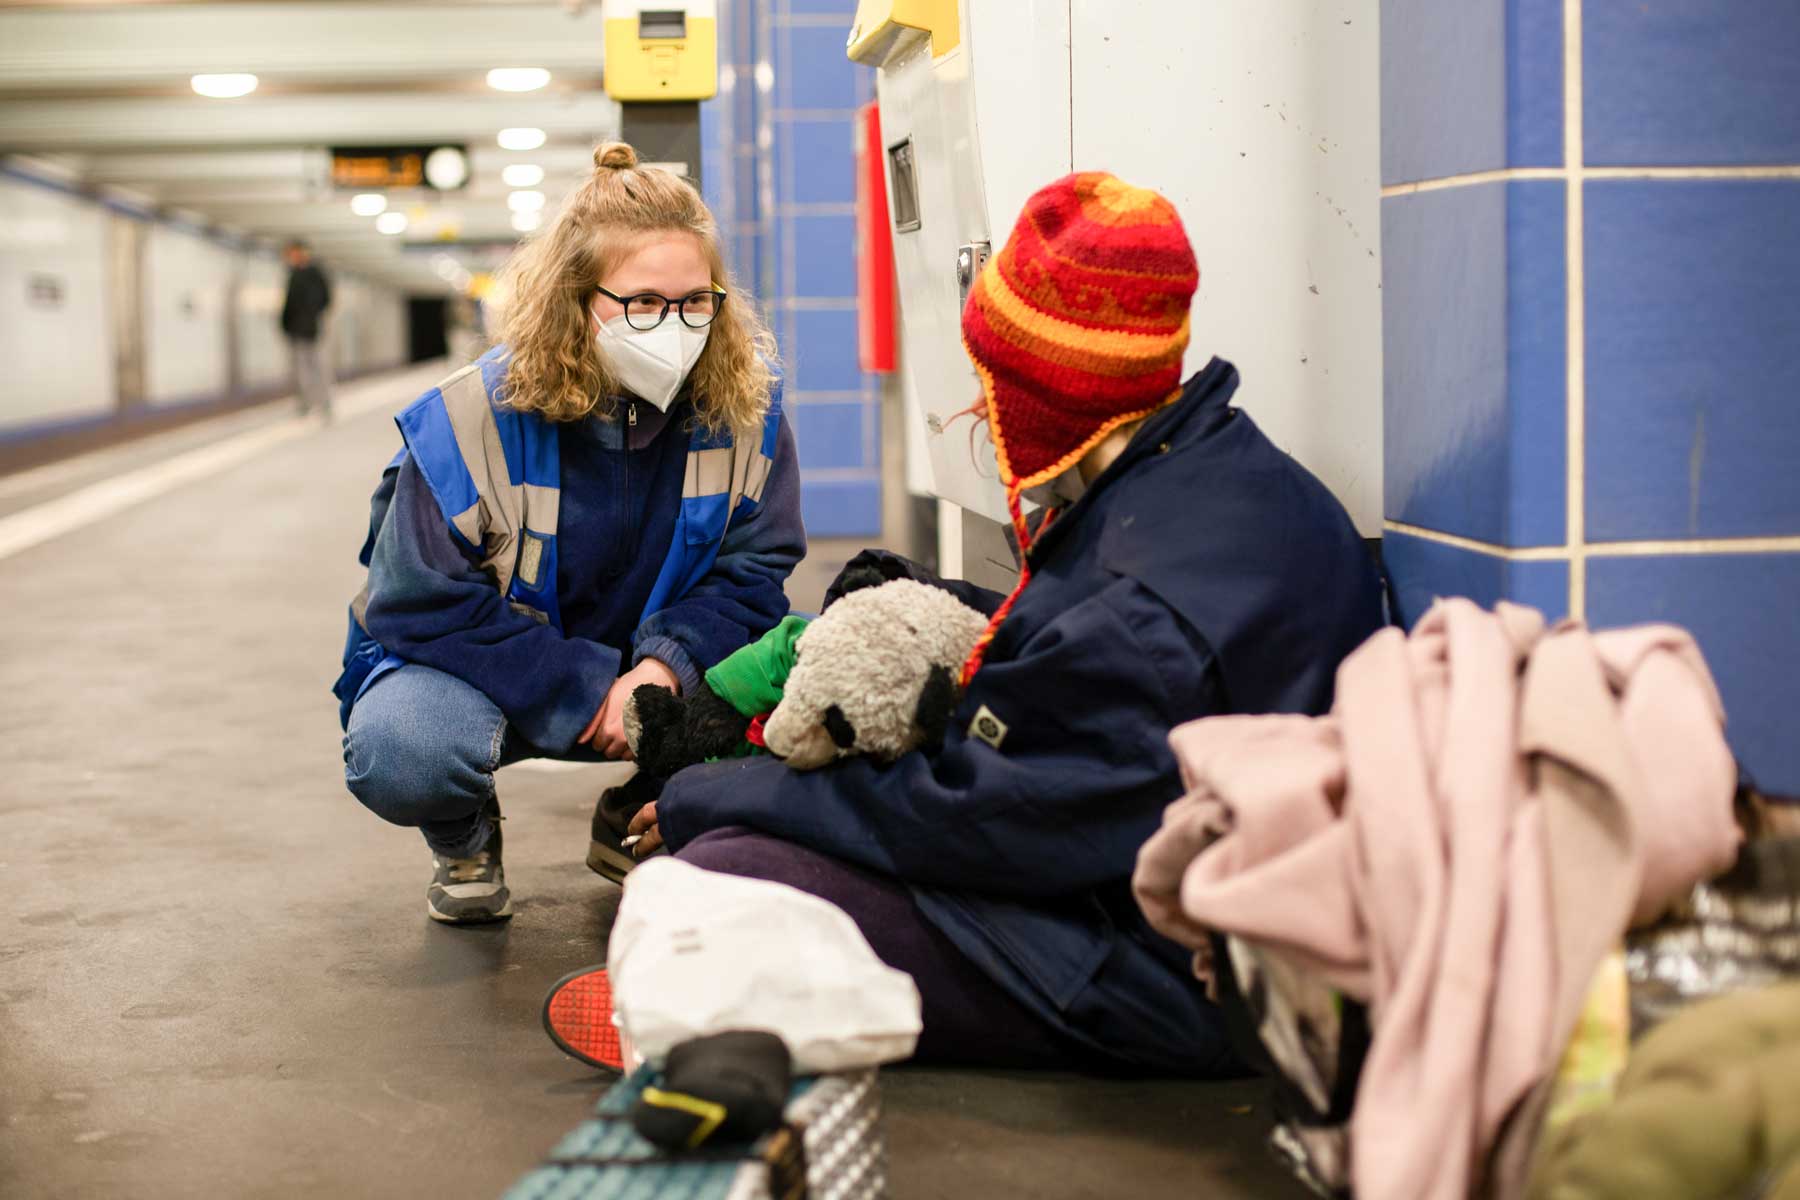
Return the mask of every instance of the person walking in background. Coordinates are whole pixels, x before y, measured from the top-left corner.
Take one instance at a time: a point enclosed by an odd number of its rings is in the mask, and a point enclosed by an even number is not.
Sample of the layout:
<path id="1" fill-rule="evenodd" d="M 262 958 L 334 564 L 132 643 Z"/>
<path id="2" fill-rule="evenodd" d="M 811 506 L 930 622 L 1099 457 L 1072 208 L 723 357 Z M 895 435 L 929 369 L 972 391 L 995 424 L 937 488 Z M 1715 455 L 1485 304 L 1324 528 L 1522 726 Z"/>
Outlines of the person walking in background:
<path id="1" fill-rule="evenodd" d="M 329 371 L 320 343 L 323 317 L 331 302 L 331 291 L 324 273 L 312 261 L 310 250 L 304 242 L 295 239 L 286 245 L 283 256 L 291 271 L 281 318 L 281 327 L 289 342 L 294 370 L 299 413 L 305 415 L 317 407 L 328 420 L 331 414 L 330 382 Z"/>

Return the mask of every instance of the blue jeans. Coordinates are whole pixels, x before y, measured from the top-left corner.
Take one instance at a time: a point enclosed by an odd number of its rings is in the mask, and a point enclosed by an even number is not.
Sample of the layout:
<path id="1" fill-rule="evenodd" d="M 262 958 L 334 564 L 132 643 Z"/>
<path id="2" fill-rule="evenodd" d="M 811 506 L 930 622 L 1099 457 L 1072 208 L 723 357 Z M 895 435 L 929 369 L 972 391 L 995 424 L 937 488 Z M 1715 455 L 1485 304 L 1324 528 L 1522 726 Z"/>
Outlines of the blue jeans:
<path id="1" fill-rule="evenodd" d="M 500 709 L 479 689 L 442 671 L 409 663 L 376 681 L 352 707 L 343 744 L 347 788 L 372 812 L 393 824 L 419 828 L 432 849 L 445 857 L 468 858 L 482 849 L 493 834 L 497 810 L 494 772 L 498 767 L 527 758 L 548 757 L 597 762 L 611 761 L 585 745 L 564 754 L 545 752 L 511 731 Z"/>

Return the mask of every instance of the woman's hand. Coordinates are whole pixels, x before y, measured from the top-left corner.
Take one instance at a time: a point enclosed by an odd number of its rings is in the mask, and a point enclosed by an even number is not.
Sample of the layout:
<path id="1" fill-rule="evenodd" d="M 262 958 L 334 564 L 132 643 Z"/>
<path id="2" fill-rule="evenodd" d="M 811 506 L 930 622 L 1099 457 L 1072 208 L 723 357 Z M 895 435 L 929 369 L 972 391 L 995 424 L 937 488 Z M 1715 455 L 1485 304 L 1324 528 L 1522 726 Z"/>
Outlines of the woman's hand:
<path id="1" fill-rule="evenodd" d="M 653 684 L 679 694 L 680 688 L 679 680 L 668 666 L 655 658 L 647 658 L 620 677 L 611 685 L 599 709 L 577 741 L 590 744 L 608 758 L 629 760 L 633 757 L 624 733 L 623 713 L 626 702 L 636 688 L 645 684 Z"/>
<path id="2" fill-rule="evenodd" d="M 643 806 L 628 825 L 628 834 L 638 836 L 638 840 L 630 847 L 636 859 L 643 859 L 664 845 L 657 820 L 655 801 Z"/>

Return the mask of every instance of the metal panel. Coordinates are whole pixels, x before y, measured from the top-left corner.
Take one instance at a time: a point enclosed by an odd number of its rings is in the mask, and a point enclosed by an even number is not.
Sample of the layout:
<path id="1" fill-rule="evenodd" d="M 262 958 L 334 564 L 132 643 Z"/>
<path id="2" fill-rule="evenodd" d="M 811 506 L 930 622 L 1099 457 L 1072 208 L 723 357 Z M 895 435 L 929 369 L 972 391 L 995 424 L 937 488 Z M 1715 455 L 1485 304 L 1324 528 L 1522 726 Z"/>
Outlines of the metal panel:
<path id="1" fill-rule="evenodd" d="M 1237 400 L 1275 441 L 1318 475 L 1342 500 L 1366 535 L 1380 531 L 1382 410 L 1379 185 L 1378 29 L 1373 7 L 1359 0 L 1323 0 L 1305 5 L 1246 0 L 1175 6 L 1141 0 L 1073 0 L 1074 161 L 1164 192 L 1180 211 L 1202 267 L 1187 368 L 1196 369 L 1215 353 L 1238 364 L 1244 380 Z"/>

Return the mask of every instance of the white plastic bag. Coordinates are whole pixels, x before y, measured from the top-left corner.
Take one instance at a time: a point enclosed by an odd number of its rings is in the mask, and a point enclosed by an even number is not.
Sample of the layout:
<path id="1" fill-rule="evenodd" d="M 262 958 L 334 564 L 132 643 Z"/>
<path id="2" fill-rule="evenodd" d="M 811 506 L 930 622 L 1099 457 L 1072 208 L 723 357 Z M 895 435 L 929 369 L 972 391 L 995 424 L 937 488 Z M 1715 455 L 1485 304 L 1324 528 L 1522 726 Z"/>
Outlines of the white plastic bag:
<path id="1" fill-rule="evenodd" d="M 781 1036 L 792 1053 L 796 1074 L 841 1071 L 907 1059 L 914 1051 L 921 1028 L 921 999 L 910 975 L 881 963 L 848 914 L 824 900 L 789 886 L 707 871 L 671 858 L 654 858 L 631 871 L 609 944 L 608 965 L 617 1022 L 636 1054 L 659 1066 L 673 1046 L 694 1037 L 735 1029 L 765 1030 Z"/>

